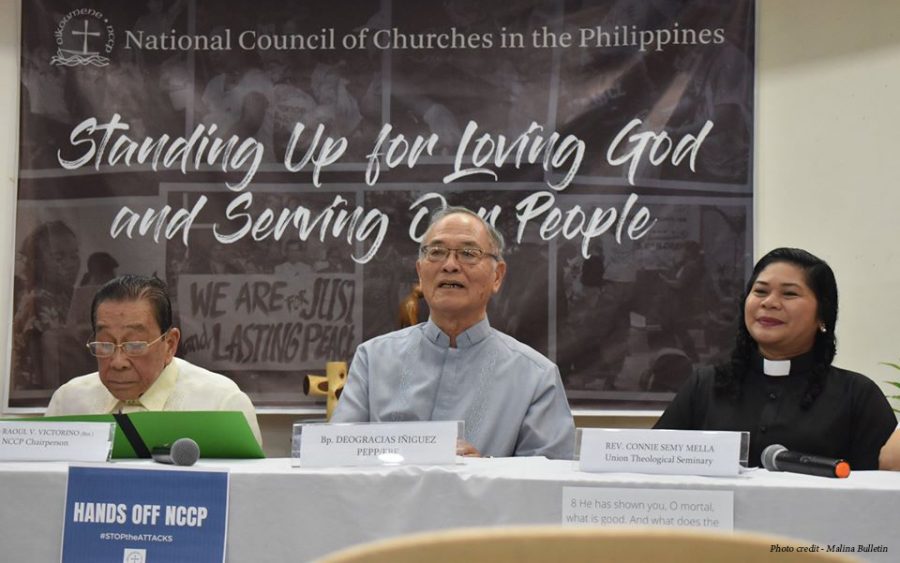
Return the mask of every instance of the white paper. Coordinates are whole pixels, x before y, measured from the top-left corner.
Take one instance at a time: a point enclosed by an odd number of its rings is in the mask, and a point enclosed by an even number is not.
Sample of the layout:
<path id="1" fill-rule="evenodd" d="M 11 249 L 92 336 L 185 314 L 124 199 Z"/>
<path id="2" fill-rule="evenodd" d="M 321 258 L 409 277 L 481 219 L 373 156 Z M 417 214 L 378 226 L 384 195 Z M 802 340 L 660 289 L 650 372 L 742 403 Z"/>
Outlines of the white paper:
<path id="1" fill-rule="evenodd" d="M 649 489 L 590 487 L 563 487 L 562 498 L 562 524 L 574 526 L 641 526 L 733 531 L 734 513 L 733 491 Z"/>

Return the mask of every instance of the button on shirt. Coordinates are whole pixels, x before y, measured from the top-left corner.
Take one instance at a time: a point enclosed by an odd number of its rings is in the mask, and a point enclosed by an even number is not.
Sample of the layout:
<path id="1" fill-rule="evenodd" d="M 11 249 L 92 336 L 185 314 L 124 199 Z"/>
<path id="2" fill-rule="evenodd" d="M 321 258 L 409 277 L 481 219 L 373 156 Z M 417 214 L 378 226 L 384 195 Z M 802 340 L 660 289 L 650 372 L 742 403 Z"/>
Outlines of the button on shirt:
<path id="1" fill-rule="evenodd" d="M 574 425 L 557 367 L 537 351 L 490 327 L 488 320 L 484 319 L 456 337 L 456 348 L 450 347 L 450 337 L 430 321 L 372 339 L 360 345 L 351 364 L 348 380 L 331 422 L 375 422 L 447 420 L 463 420 L 465 424 L 465 439 L 487 456 L 541 455 L 553 458 L 571 459 L 574 451 Z"/>

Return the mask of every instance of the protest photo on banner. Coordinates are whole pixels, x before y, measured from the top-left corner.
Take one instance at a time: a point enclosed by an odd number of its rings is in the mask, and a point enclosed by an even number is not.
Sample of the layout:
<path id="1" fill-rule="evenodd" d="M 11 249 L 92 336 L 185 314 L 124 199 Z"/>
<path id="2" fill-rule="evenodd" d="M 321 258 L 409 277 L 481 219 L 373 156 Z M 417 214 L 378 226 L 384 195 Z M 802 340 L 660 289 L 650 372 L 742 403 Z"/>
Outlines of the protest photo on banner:
<path id="1" fill-rule="evenodd" d="M 477 0 L 316 2 L 160 0 L 145 2 L 34 0 L 22 3 L 21 94 L 12 335 L 6 409 L 40 409 L 62 382 L 97 369 L 84 344 L 91 338 L 90 303 L 96 288 L 121 273 L 155 275 L 168 283 L 182 337 L 178 355 L 235 380 L 261 410 L 319 408 L 322 399 L 303 395 L 303 378 L 331 361 L 350 361 L 360 342 L 402 327 L 401 305 L 411 305 L 418 322 L 428 319 L 428 306 L 415 292 L 417 251 L 432 213 L 447 205 L 465 205 L 486 217 L 506 238 L 507 277 L 487 310 L 491 325 L 531 346 L 558 364 L 570 403 L 576 408 L 648 410 L 663 409 L 694 366 L 725 359 L 752 255 L 755 7 L 753 0 L 590 1 L 514 0 L 497 5 Z"/>

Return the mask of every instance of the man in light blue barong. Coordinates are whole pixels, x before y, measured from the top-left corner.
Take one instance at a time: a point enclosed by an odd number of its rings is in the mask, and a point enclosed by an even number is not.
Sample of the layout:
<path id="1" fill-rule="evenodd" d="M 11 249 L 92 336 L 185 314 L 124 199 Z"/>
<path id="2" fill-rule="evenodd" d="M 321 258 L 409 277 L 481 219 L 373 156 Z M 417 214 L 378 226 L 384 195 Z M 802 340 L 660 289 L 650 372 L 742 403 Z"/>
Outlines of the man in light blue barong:
<path id="1" fill-rule="evenodd" d="M 371 339 L 358 347 L 351 364 L 347 383 L 331 422 L 391 422 L 395 421 L 460 420 L 465 421 L 465 439 L 460 441 L 458 454 L 474 456 L 542 456 L 559 459 L 571 459 L 574 452 L 574 425 L 557 366 L 534 349 L 490 327 L 486 312 L 490 298 L 500 290 L 506 271 L 503 236 L 480 216 L 464 207 L 448 207 L 436 213 L 425 235 L 416 266 L 422 291 L 430 310 L 429 321 Z"/>

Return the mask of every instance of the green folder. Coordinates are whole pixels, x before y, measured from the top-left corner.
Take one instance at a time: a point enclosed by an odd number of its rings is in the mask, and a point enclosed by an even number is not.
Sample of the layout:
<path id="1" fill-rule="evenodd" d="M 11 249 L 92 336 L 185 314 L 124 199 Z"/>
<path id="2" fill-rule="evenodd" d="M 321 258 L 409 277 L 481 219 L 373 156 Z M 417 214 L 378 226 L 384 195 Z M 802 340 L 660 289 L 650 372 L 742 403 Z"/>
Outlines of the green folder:
<path id="1" fill-rule="evenodd" d="M 148 450 L 171 444 L 181 438 L 191 438 L 198 444 L 201 458 L 265 458 L 264 454 L 241 411 L 178 411 L 152 412 L 148 411 L 117 415 L 127 417 Z M 134 458 L 139 457 L 120 424 L 116 424 L 116 428 L 112 458 Z M 98 415 L 73 415 L 20 419 L 16 420 L 102 422 L 117 423 L 113 414 Z"/>

